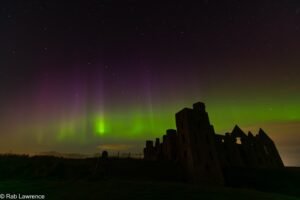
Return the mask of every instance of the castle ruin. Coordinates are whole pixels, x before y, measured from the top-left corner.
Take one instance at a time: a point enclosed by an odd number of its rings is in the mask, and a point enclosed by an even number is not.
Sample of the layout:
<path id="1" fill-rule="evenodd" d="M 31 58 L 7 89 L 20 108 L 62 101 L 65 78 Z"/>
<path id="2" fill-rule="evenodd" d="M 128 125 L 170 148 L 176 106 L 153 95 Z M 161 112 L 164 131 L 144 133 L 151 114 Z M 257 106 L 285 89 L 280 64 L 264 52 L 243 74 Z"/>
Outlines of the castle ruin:
<path id="1" fill-rule="evenodd" d="M 153 141 L 146 141 L 146 146 L 144 149 L 144 159 L 153 161 L 162 160 L 172 161 L 181 164 L 184 168 L 188 179 L 193 182 L 204 182 L 214 184 L 224 184 L 224 175 L 222 169 L 239 167 L 246 168 L 282 168 L 284 165 L 274 143 L 268 135 L 260 128 L 258 135 L 253 135 L 250 131 L 247 135 L 236 125 L 231 133 L 227 133 L 223 135 L 216 134 L 213 127 L 210 123 L 208 115 L 205 109 L 205 104 L 201 102 L 193 104 L 193 109 L 185 108 L 176 113 L 176 124 L 177 130 L 169 129 L 163 137 L 162 143 L 158 137 L 153 144 Z"/>

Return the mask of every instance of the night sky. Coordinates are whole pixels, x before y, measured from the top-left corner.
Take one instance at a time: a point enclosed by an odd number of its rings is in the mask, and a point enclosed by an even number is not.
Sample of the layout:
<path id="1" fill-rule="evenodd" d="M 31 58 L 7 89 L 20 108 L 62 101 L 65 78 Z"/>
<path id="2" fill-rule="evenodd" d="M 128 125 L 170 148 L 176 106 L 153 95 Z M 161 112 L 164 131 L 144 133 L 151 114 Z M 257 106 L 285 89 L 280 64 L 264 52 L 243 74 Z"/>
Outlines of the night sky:
<path id="1" fill-rule="evenodd" d="M 205 101 L 210 120 L 217 133 L 223 134 L 231 130 L 236 123 L 245 131 L 252 130 L 255 134 L 261 126 L 276 143 L 286 165 L 300 165 L 300 71 L 300 2 L 296 0 L 241 1 L 237 0 L 221 1 L 206 0 L 156 3 L 152 1 L 131 0 L 105 0 L 73 1 L 63 2 L 59 0 L 0 0 L 0 152 L 23 153 L 31 154 L 52 151 L 67 153 L 94 154 L 103 150 L 141 153 L 145 140 L 163 136 L 167 128 L 175 128 L 175 113 L 184 107 L 190 107 L 197 101 Z"/>

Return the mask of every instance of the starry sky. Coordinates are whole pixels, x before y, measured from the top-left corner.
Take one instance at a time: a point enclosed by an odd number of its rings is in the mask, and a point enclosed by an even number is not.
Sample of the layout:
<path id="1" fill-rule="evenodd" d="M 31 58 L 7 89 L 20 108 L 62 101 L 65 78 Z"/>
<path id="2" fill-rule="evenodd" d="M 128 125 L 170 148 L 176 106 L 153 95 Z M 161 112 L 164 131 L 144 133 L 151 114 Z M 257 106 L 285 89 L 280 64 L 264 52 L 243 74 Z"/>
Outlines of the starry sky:
<path id="1" fill-rule="evenodd" d="M 23 153 L 30 154 L 53 151 L 65 153 L 93 154 L 105 149 L 114 152 L 132 152 L 141 153 L 145 140 L 163 136 L 167 128 L 175 128 L 175 113 L 184 107 L 190 107 L 197 101 L 205 101 L 210 120 L 217 133 L 224 134 L 238 124 L 243 130 L 257 133 L 259 126 L 263 128 L 276 143 L 286 165 L 300 165 L 300 65 L 300 2 L 295 0 L 227 1 L 200 0 L 191 2 L 181 1 L 165 1 L 157 4 L 153 1 L 123 0 L 99 0 L 62 2 L 58 0 L 1 0 L 0 8 L 0 152 Z"/>

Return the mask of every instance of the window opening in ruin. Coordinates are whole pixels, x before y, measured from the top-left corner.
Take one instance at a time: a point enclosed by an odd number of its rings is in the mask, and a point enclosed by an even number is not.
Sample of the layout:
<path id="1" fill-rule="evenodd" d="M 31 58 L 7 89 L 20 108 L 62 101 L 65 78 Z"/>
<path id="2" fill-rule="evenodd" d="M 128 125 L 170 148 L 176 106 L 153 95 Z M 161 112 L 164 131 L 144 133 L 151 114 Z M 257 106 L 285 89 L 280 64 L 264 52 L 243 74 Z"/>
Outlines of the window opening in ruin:
<path id="1" fill-rule="evenodd" d="M 236 140 L 236 144 L 242 144 L 242 142 L 241 137 L 237 137 Z"/>

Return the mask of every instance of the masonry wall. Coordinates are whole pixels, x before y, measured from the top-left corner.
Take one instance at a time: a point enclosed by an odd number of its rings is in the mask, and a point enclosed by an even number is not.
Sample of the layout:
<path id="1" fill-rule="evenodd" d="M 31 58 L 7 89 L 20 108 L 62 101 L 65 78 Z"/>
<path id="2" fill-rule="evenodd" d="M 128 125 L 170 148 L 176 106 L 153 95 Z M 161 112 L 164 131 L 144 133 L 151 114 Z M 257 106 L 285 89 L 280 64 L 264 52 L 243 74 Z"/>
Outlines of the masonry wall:
<path id="1" fill-rule="evenodd" d="M 175 115 L 176 121 L 176 126 L 177 130 L 172 129 L 168 129 L 165 134 L 161 143 L 159 138 L 156 138 L 155 143 L 152 141 L 146 141 L 146 146 L 144 149 L 144 160 L 166 160 L 178 163 L 185 169 L 187 178 L 193 182 L 202 182 L 214 184 L 223 184 L 224 180 L 222 169 L 239 167 L 250 168 L 280 168 L 284 166 L 279 154 L 274 143 L 261 128 L 256 136 L 251 133 L 246 134 L 236 125 L 231 133 L 227 133 L 223 135 L 216 134 L 213 127 L 210 123 L 208 115 L 205 109 L 205 103 L 198 102 L 194 104 L 192 109 L 188 108 L 184 108 Z"/>
<path id="2" fill-rule="evenodd" d="M 176 124 L 178 133 L 180 154 L 180 161 L 185 167 L 187 171 L 190 181 L 200 182 L 203 181 L 216 184 L 223 184 L 223 177 L 219 161 L 217 152 L 215 146 L 214 133 L 214 128 L 210 125 L 208 115 L 205 109 L 205 105 L 202 103 L 197 103 L 193 105 L 193 109 L 186 108 L 182 110 L 176 114 Z"/>

